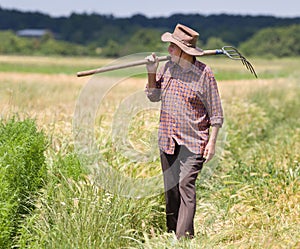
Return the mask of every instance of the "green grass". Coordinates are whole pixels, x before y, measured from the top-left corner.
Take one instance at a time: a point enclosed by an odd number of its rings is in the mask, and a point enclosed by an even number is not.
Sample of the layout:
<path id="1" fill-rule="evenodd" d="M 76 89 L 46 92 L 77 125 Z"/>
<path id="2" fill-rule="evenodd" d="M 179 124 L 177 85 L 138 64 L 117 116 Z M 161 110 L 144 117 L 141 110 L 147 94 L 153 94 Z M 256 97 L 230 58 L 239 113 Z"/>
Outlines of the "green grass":
<path id="1" fill-rule="evenodd" d="M 225 152 L 227 154 L 220 165 L 220 171 L 210 183 L 209 188 L 209 198 L 203 199 L 204 203 L 211 203 L 211 213 L 200 208 L 199 213 L 205 211 L 209 214 L 204 220 L 203 233 L 209 231 L 207 238 L 210 242 L 213 238 L 215 246 L 222 245 L 228 248 L 235 247 L 250 248 L 298 248 L 300 223 L 299 222 L 300 207 L 299 203 L 300 197 L 299 191 L 300 185 L 300 156 L 299 145 L 300 137 L 299 116 L 296 110 L 300 105 L 299 98 L 289 98 L 289 91 L 294 92 L 296 97 L 300 92 L 300 88 L 296 85 L 285 90 L 283 84 L 277 89 L 266 89 L 261 92 L 250 95 L 245 103 L 233 103 L 239 107 L 229 116 L 228 145 Z M 280 106 L 272 105 L 272 101 L 280 101 Z M 208 190 L 203 188 L 206 196 Z M 201 196 L 203 191 L 198 191 Z M 222 229 L 218 230 L 218 224 Z M 212 217 L 215 213 L 216 217 Z"/>
<path id="2" fill-rule="evenodd" d="M 116 60 L 101 58 L 96 58 L 56 57 L 42 57 L 38 56 L 34 57 L 26 56 L 0 56 L 0 71 L 5 72 L 52 74 L 63 74 L 76 75 L 77 72 L 103 67 L 109 65 L 121 64 L 128 61 L 127 56 Z M 284 78 L 292 76 L 299 76 L 298 68 L 299 62 L 299 58 L 285 58 L 273 59 L 249 58 L 260 79 Z M 254 76 L 240 61 L 232 60 L 226 57 L 199 57 L 198 59 L 206 63 L 212 67 L 218 80 L 231 80 L 254 79 Z M 104 73 L 104 75 L 119 77 L 134 75 L 141 78 L 146 76 L 146 70 L 144 66 L 139 66 L 133 68 L 117 70 L 110 72 Z M 143 58 L 132 56 L 128 56 L 133 61 L 143 59 Z"/>
<path id="3" fill-rule="evenodd" d="M 65 74 L 76 75 L 77 72 L 94 68 L 98 68 L 107 64 L 112 60 L 103 58 L 92 58 L 84 57 L 80 58 L 76 57 L 65 57 L 51 56 L 47 57 L 39 56 L 5 56 L 1 55 L 0 58 L 0 71 L 5 72 L 29 73 L 50 74 Z"/>
<path id="4" fill-rule="evenodd" d="M 173 234 L 164 234 L 164 215 L 162 211 L 163 200 L 161 196 L 142 199 L 130 199 L 109 194 L 89 182 L 76 182 L 65 179 L 60 180 L 59 186 L 52 186 L 56 192 L 45 193 L 42 197 L 42 205 L 31 228 L 30 238 L 32 242 L 31 249 L 43 244 L 45 249 L 49 247 L 62 248 L 141 248 L 297 248 L 300 237 L 300 159 L 299 146 L 300 136 L 299 117 L 297 111 L 300 105 L 299 98 L 290 98 L 300 94 L 300 89 L 295 83 L 286 88 L 282 85 L 266 89 L 246 95 L 244 99 L 236 100 L 226 104 L 227 113 L 233 111 L 227 118 L 227 128 L 228 136 L 227 145 L 222 159 L 213 177 L 197 184 L 198 204 L 197 215 L 195 220 L 197 235 L 193 241 L 175 241 Z M 113 153 L 105 143 L 102 137 L 102 145 L 106 150 L 106 159 L 115 167 L 126 165 L 134 169 L 134 163 L 131 167 L 122 156 Z M 42 220 L 39 213 L 44 213 Z"/>
<path id="5" fill-rule="evenodd" d="M 196 237 L 191 241 L 177 241 L 172 234 L 165 233 L 164 199 L 162 194 L 140 198 L 129 198 L 110 192 L 88 174 L 85 161 L 75 152 L 73 138 L 64 128 L 47 135 L 52 139 L 51 146 L 45 153 L 48 172 L 48 181 L 35 202 L 35 210 L 24 218 L 14 243 L 17 248 L 143 248 L 151 249 L 172 248 L 249 248 L 253 249 L 270 248 L 295 249 L 300 248 L 300 130 L 299 110 L 300 106 L 299 69 L 299 60 L 293 58 L 277 60 L 251 59 L 260 75 L 268 80 L 255 80 L 239 62 L 231 61 L 225 64 L 222 59 L 208 58 L 204 60 L 212 66 L 220 83 L 220 88 L 225 110 L 226 123 L 222 129 L 226 135 L 225 146 L 217 164 L 212 166 L 206 165 L 214 170 L 210 176 L 197 181 L 197 210 L 195 220 Z M 111 134 L 106 124 L 113 113 L 109 100 L 105 105 L 108 110 L 96 118 L 96 145 L 108 165 L 123 174 L 135 178 L 145 178 L 160 174 L 160 166 L 158 158 L 149 163 L 137 163 L 124 156 L 111 138 Z M 158 112 L 141 112 L 130 122 L 128 135 L 133 145 L 140 150 L 147 150 L 153 141 L 150 137 L 156 133 Z M 38 87 L 35 81 L 34 88 L 25 86 L 26 94 L 37 100 L 27 106 L 41 113 L 48 105 L 55 105 L 56 99 L 46 104 L 40 98 L 41 92 L 33 90 Z M 68 127 L 72 121 L 72 116 L 57 116 L 56 124 Z M 74 59 L 58 62 L 70 66 L 82 67 L 85 63 Z M 67 88 L 59 88 L 63 95 L 78 89 L 70 84 Z M 126 95 L 126 89 L 120 88 L 112 102 Z M 49 84 L 43 84 L 43 92 L 50 94 L 54 87 Z M 76 103 L 76 98 L 69 96 L 66 101 Z M 46 67 L 52 67 L 52 60 L 44 62 Z M 12 104 L 23 105 L 12 97 Z M 10 84 L 4 83 L 4 89 L 8 88 Z M 22 82 L 30 87 L 30 82 Z M 67 110 L 59 109 L 62 113 Z M 61 118 L 66 121 L 60 123 Z"/>
<path id="6" fill-rule="evenodd" d="M 78 70 L 79 72 L 79 67 L 67 66 L 56 65 L 50 67 L 46 65 L 41 65 L 25 63 L 17 63 L 19 64 L 11 63 L 1 63 L 0 65 L 0 69 L 2 72 L 6 72 L 31 73 L 52 74 L 57 74 L 61 73 L 72 74 Z"/>
<path id="7" fill-rule="evenodd" d="M 247 58 L 254 68 L 257 74 L 259 79 L 272 79 L 294 77 L 300 77 L 298 68 L 299 64 L 299 58 L 280 58 L 274 59 L 252 58 Z M 216 76 L 217 80 L 234 80 L 251 79 L 255 79 L 255 76 L 243 65 L 241 61 L 237 60 L 231 60 L 225 57 L 219 58 L 204 57 L 199 59 L 211 66 Z"/>

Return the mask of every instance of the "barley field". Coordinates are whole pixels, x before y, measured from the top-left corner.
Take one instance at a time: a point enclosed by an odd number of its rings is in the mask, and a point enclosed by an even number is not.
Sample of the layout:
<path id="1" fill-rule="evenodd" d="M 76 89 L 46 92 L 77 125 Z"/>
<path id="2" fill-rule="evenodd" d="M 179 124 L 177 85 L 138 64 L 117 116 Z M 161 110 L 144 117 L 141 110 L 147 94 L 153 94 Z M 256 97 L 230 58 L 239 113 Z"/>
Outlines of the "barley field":
<path id="1" fill-rule="evenodd" d="M 76 72 L 106 65 L 112 61 L 108 59 L 4 56 L 0 56 L 0 97 L 1 119 L 4 123 L 12 117 L 22 120 L 28 118 L 35 120 L 37 127 L 45 133 L 49 144 L 46 151 L 47 179 L 44 186 L 33 201 L 35 208 L 19 224 L 18 231 L 11 245 L 17 248 L 161 248 L 257 248 L 300 249 L 300 58 L 268 59 L 250 58 L 260 78 L 255 79 L 241 63 L 222 58 L 203 58 L 204 62 L 211 66 L 217 78 L 226 120 L 218 141 L 219 150 L 214 160 L 203 168 L 202 174 L 197 181 L 197 210 L 195 220 L 196 237 L 190 241 L 177 241 L 173 234 L 165 233 L 164 199 L 162 191 L 160 166 L 156 141 L 159 112 L 159 106 L 148 105 L 142 97 L 146 82 L 145 71 L 142 66 L 137 73 L 125 71 L 85 77 L 77 77 Z M 88 142 L 90 135 L 75 129 L 77 124 L 92 126 L 93 151 L 102 155 L 96 167 L 112 169 L 114 173 L 107 174 L 91 165 L 91 158 L 77 150 L 77 143 Z M 93 123 L 85 123 L 84 117 L 88 118 Z"/>

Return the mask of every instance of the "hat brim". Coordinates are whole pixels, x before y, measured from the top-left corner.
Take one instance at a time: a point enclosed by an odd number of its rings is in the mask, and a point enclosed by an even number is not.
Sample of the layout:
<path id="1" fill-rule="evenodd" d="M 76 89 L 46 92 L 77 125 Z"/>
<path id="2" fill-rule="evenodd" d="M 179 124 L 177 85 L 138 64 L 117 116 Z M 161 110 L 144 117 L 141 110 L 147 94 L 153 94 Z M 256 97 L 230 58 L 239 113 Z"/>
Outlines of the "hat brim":
<path id="1" fill-rule="evenodd" d="M 185 45 L 179 41 L 173 38 L 172 34 L 168 32 L 166 32 L 161 36 L 161 40 L 164 42 L 170 42 L 174 43 L 179 47 L 186 53 L 193 56 L 200 56 L 204 55 L 204 51 L 200 48 L 196 47 L 189 47 Z"/>

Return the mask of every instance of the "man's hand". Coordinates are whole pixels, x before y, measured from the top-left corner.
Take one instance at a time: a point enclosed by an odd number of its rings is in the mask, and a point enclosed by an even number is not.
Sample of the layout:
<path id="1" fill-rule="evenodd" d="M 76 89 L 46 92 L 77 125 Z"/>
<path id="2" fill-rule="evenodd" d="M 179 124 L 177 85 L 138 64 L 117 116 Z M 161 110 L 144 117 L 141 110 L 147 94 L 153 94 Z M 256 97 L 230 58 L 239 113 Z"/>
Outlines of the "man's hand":
<path id="1" fill-rule="evenodd" d="M 206 159 L 204 163 L 206 163 L 212 159 L 214 157 L 215 153 L 215 142 L 211 141 L 209 141 L 205 148 L 204 155 L 202 156 Z"/>
<path id="2" fill-rule="evenodd" d="M 220 126 L 218 125 L 214 126 L 212 126 L 211 134 L 207 145 L 206 145 L 203 157 L 206 159 L 204 163 L 206 163 L 212 159 L 214 157 L 215 153 L 216 140 L 217 140 L 218 133 Z"/>
<path id="3" fill-rule="evenodd" d="M 152 74 L 156 73 L 159 63 L 158 59 L 155 54 L 156 53 L 152 53 L 152 54 L 146 57 L 145 59 L 149 60 L 148 61 L 148 63 L 146 65 L 147 71 Z"/>

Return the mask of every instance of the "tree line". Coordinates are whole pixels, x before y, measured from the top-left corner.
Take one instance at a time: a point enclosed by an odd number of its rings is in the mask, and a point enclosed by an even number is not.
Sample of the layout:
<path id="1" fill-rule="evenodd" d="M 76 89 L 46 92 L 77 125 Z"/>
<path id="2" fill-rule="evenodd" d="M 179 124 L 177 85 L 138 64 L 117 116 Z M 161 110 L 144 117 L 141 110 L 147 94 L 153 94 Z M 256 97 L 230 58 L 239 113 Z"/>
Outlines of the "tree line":
<path id="1" fill-rule="evenodd" d="M 280 56 L 299 55 L 299 38 L 297 34 L 300 23 L 300 18 L 280 18 L 269 16 L 218 15 L 182 14 L 175 14 L 168 17 L 160 17 L 150 18 L 139 14 L 124 18 L 117 18 L 111 15 L 87 14 L 78 14 L 74 13 L 67 17 L 54 17 L 38 12 L 23 12 L 15 10 L 8 10 L 0 8 L 0 31 L 10 32 L 1 36 L 0 53 L 6 53 L 20 50 L 44 54 L 56 53 L 66 55 L 98 55 L 114 57 L 133 53 L 149 51 L 164 51 L 166 45 L 161 43 L 160 36 L 165 31 L 172 31 L 178 22 L 188 25 L 200 33 L 199 46 L 206 49 L 217 48 L 225 44 L 243 48 L 248 55 L 256 54 L 259 49 L 266 51 L 269 46 L 273 55 Z M 35 39 L 34 43 L 14 36 L 15 31 L 28 28 L 35 29 L 46 29 L 52 31 L 46 37 Z M 286 47 L 292 47 L 293 53 Z M 278 46 L 285 46 L 285 48 L 278 49 Z"/>

